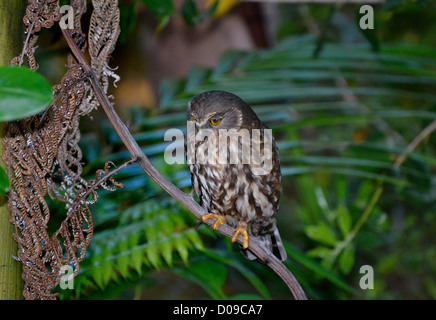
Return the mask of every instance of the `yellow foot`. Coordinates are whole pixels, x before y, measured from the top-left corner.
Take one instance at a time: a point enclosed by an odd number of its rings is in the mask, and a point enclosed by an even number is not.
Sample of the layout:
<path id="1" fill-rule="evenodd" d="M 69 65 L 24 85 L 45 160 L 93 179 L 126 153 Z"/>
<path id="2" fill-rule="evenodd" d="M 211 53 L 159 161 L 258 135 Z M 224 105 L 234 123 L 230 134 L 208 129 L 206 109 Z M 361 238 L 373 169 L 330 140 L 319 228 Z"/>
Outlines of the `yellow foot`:
<path id="1" fill-rule="evenodd" d="M 213 229 L 216 230 L 220 227 L 219 226 L 226 223 L 226 219 L 225 216 L 218 214 L 212 213 L 207 214 L 202 216 L 202 221 L 205 222 L 210 219 L 216 219 L 216 220 L 213 226 Z"/>
<path id="2" fill-rule="evenodd" d="M 243 239 L 244 239 L 243 243 L 243 247 L 244 249 L 248 248 L 248 240 L 247 223 L 244 221 L 240 221 L 237 226 L 234 230 L 234 234 L 231 240 L 232 240 L 233 243 L 237 241 L 238 236 L 242 233 Z"/>

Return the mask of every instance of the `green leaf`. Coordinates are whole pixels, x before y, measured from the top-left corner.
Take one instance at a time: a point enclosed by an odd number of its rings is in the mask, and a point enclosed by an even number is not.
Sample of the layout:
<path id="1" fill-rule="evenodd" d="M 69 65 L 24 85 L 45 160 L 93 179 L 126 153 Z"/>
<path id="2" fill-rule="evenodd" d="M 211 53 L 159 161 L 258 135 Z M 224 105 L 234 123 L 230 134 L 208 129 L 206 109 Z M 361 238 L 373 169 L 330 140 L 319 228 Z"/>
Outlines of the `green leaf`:
<path id="1" fill-rule="evenodd" d="M 185 264 L 188 264 L 188 250 L 189 246 L 190 246 L 188 241 L 185 237 L 179 236 L 178 236 L 173 239 L 173 244 L 180 256 Z"/>
<path id="2" fill-rule="evenodd" d="M 130 255 L 130 260 L 132 267 L 136 270 L 139 275 L 142 275 L 142 271 L 143 257 L 143 251 L 142 251 L 138 249 L 133 249 Z"/>
<path id="3" fill-rule="evenodd" d="M 236 65 L 237 61 L 243 57 L 244 53 L 240 51 L 228 51 L 222 55 L 218 63 L 218 65 L 214 69 L 211 75 L 212 79 L 213 78 L 220 76 L 229 71 Z"/>
<path id="4" fill-rule="evenodd" d="M 185 1 L 182 7 L 182 15 L 186 23 L 191 26 L 195 25 L 196 23 L 195 19 L 198 15 L 198 9 L 195 1 L 193 0 L 185 0 Z"/>
<path id="5" fill-rule="evenodd" d="M 159 18 L 163 18 L 171 15 L 174 14 L 175 10 L 174 9 L 174 5 L 172 0 L 142 0 L 142 1 L 152 12 L 155 16 Z"/>
<path id="6" fill-rule="evenodd" d="M 170 15 L 167 15 L 159 19 L 159 22 L 155 30 L 155 35 L 157 35 L 166 27 L 170 20 Z"/>
<path id="7" fill-rule="evenodd" d="M 154 268 L 159 269 L 161 261 L 160 262 L 160 257 L 159 255 L 157 246 L 153 243 L 148 243 L 145 249 L 146 255 L 148 260 L 150 261 Z"/>
<path id="8" fill-rule="evenodd" d="M 7 66 L 5 67 L 0 67 L 0 121 L 13 121 L 21 118 L 25 118 L 38 113 L 44 110 L 49 105 L 52 100 L 52 89 L 50 83 L 41 75 L 25 67 L 19 67 Z"/>
<path id="9" fill-rule="evenodd" d="M 303 253 L 292 247 L 288 243 L 284 243 L 286 250 L 290 259 L 292 259 L 301 264 L 319 276 L 326 279 L 338 287 L 343 289 L 349 292 L 354 292 L 354 289 L 346 283 L 337 275 L 330 270 L 324 267 L 316 261 L 308 257 Z"/>
<path id="10" fill-rule="evenodd" d="M 320 247 L 317 247 L 308 251 L 307 250 L 307 255 L 312 258 L 320 258 L 322 259 L 328 256 L 332 250 L 333 249 L 322 246 L 318 246 Z"/>
<path id="11" fill-rule="evenodd" d="M 343 237 L 347 236 L 351 229 L 352 221 L 350 213 L 348 212 L 348 208 L 342 205 L 341 205 L 337 207 L 337 223 Z"/>
<path id="12" fill-rule="evenodd" d="M 207 18 L 213 15 L 218 5 L 219 1 L 215 1 L 213 5 L 208 8 L 204 13 L 200 14 L 199 13 L 196 2 L 193 0 L 185 0 L 185 1 L 182 7 L 182 15 L 185 21 L 188 25 L 193 26 L 204 21 Z"/>
<path id="13" fill-rule="evenodd" d="M 125 241 L 121 241 L 118 246 L 120 251 L 123 252 L 116 259 L 117 266 L 120 273 L 122 277 L 126 278 L 129 274 L 129 270 L 128 269 L 130 260 L 128 255 L 123 253 L 124 252 L 128 250 L 128 245 Z"/>
<path id="14" fill-rule="evenodd" d="M 103 256 L 98 257 L 97 263 L 98 267 L 92 269 L 94 278 L 97 284 L 100 288 L 102 288 L 107 285 L 110 281 L 111 279 L 115 279 L 116 275 L 113 268 L 113 264 L 106 258 L 110 255 L 110 252 L 108 251 L 103 254 Z"/>
<path id="15" fill-rule="evenodd" d="M 205 250 L 204 249 L 203 241 L 202 240 L 197 231 L 198 230 L 192 229 L 191 230 L 185 233 L 185 234 L 190 241 L 194 246 L 196 248 L 201 251 Z"/>
<path id="16" fill-rule="evenodd" d="M 184 90 L 188 91 L 196 87 L 206 80 L 210 72 L 208 69 L 201 67 L 197 66 L 193 66 L 190 71 L 184 87 Z"/>
<path id="17" fill-rule="evenodd" d="M 160 249 L 163 257 L 166 263 L 171 267 L 172 267 L 172 250 L 173 250 L 171 242 L 169 239 L 164 239 L 160 244 Z"/>
<path id="18" fill-rule="evenodd" d="M 328 245 L 335 246 L 336 242 L 335 236 L 333 231 L 326 225 L 323 223 L 321 223 L 317 225 L 306 226 L 305 231 L 306 235 L 311 239 Z"/>
<path id="19" fill-rule="evenodd" d="M 155 226 L 154 224 L 150 224 L 145 226 L 145 234 L 148 242 L 153 242 L 159 240 L 159 231 Z"/>
<path id="20" fill-rule="evenodd" d="M 342 273 L 347 274 L 350 272 L 354 264 L 355 259 L 354 254 L 354 252 L 350 245 L 347 248 L 343 250 L 343 251 L 339 257 L 338 264 L 340 269 Z"/>
<path id="21" fill-rule="evenodd" d="M 0 195 L 5 194 L 8 190 L 10 186 L 10 183 L 8 177 L 6 173 L 2 167 L 0 167 Z"/>

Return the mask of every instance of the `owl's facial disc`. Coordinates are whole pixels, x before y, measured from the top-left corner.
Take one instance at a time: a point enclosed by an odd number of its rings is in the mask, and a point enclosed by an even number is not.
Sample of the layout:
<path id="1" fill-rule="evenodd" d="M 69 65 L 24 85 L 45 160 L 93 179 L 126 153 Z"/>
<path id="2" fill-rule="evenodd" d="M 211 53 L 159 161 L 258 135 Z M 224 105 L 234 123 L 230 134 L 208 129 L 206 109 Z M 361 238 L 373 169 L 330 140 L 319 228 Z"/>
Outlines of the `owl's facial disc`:
<path id="1" fill-rule="evenodd" d="M 245 102 L 235 95 L 224 91 L 209 91 L 198 95 L 188 104 L 188 120 L 192 120 L 196 122 L 196 126 L 200 129 L 206 129 L 206 128 L 214 130 L 219 129 L 238 129 L 242 127 L 242 124 L 248 123 L 252 123 L 253 119 L 258 119 L 250 107 Z"/>
<path id="2" fill-rule="evenodd" d="M 198 119 L 193 117 L 195 122 L 199 129 L 210 129 L 214 130 L 223 129 L 236 129 L 240 127 L 242 120 L 241 114 L 240 114 L 239 110 L 230 109 L 225 111 L 215 112 L 209 113 Z"/>

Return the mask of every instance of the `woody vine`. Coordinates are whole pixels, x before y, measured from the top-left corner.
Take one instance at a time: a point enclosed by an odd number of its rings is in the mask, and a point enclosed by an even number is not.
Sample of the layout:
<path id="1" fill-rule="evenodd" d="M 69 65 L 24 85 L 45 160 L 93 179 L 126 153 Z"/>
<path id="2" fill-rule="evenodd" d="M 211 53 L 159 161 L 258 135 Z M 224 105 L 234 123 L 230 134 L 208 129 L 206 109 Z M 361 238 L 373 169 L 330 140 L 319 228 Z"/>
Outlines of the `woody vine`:
<path id="1" fill-rule="evenodd" d="M 15 227 L 14 239 L 18 245 L 16 259 L 22 264 L 23 294 L 25 299 L 57 299 L 52 289 L 59 285 L 61 268 L 66 265 L 73 267 L 73 277 L 79 273 L 81 262 L 84 258 L 93 235 L 93 224 L 90 206 L 98 200 L 97 188 L 113 191 L 124 186 L 113 178 L 118 171 L 135 162 L 162 188 L 199 219 L 207 212 L 194 201 L 192 197 L 179 189 L 166 179 L 147 158 L 115 111 L 107 93 L 111 81 L 120 79 L 108 63 L 110 56 L 114 49 L 120 32 L 119 22 L 120 18 L 117 0 L 92 0 L 93 9 L 87 34 L 82 29 L 81 20 L 86 8 L 86 0 L 70 0 L 73 22 L 72 29 L 62 28 L 62 33 L 72 53 L 68 56 L 67 71 L 59 84 L 53 86 L 53 102 L 45 111 L 23 120 L 7 123 L 3 144 L 5 148 L 3 158 L 11 185 L 8 197 L 8 207 L 11 213 L 10 221 Z M 86 180 L 82 177 L 82 152 L 78 144 L 81 137 L 79 126 L 81 117 L 89 114 L 99 106 L 103 108 L 113 127 L 132 156 L 131 160 L 116 168 L 109 160 L 102 169 L 96 171 L 94 179 Z M 61 17 L 59 0 L 29 0 L 23 20 L 25 27 L 25 40 L 21 53 L 11 60 L 11 65 L 26 65 L 35 72 L 38 66 L 34 53 L 37 47 L 38 33 L 42 28 L 58 27 Z M 306 299 L 304 292 L 290 271 L 256 240 L 250 238 L 249 249 L 282 278 L 296 299 Z M 49 236 L 46 228 L 50 223 L 50 211 L 45 195 L 64 204 L 66 214 L 56 231 Z M 231 239 L 233 229 L 223 224 L 217 231 Z M 89 53 L 90 61 L 86 60 L 85 53 Z M 242 244 L 242 235 L 237 241 Z M 210 227 L 213 222 L 206 222 Z"/>

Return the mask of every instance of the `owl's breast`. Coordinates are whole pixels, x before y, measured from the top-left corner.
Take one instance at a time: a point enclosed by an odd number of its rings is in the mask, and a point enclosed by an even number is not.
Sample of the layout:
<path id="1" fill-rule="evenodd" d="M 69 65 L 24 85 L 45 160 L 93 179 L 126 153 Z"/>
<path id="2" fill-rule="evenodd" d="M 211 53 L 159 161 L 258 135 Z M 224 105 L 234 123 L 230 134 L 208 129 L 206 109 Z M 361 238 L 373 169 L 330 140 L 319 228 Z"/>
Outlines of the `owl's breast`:
<path id="1" fill-rule="evenodd" d="M 194 164 L 190 164 L 189 168 L 191 172 L 193 187 L 199 197 L 200 203 L 208 212 L 225 215 L 232 220 L 258 221 L 267 220 L 275 216 L 278 207 L 280 188 L 280 170 L 278 166 L 267 175 L 262 175 L 256 174 L 256 165 L 250 164 L 243 157 L 247 155 L 242 150 L 242 144 L 236 144 L 237 149 L 233 149 L 235 145 L 229 144 L 227 151 L 228 159 L 220 159 L 218 146 L 212 150 L 215 152 L 204 154 L 198 154 L 199 157 L 205 156 L 209 157 L 206 162 L 204 158 L 195 158 L 198 160 Z M 238 160 L 230 159 L 231 155 L 237 155 Z M 196 150 L 201 150 L 200 145 L 196 145 Z"/>

